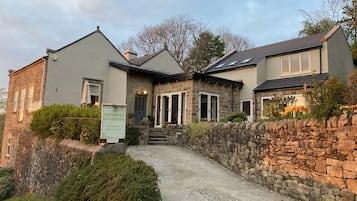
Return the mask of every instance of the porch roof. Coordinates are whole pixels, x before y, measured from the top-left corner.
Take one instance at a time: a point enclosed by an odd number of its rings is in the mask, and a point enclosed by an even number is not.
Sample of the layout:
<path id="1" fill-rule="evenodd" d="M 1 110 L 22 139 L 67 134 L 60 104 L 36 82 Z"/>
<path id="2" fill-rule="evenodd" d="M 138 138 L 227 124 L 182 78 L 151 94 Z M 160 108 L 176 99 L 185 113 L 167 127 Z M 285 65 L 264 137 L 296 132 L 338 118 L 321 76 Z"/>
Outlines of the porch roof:
<path id="1" fill-rule="evenodd" d="M 199 80 L 211 83 L 216 83 L 218 84 L 225 85 L 241 89 L 243 85 L 243 82 L 241 81 L 234 81 L 216 77 L 205 74 L 197 73 L 180 73 L 182 74 L 169 75 L 160 77 L 154 80 L 153 83 L 156 84 L 162 83 L 173 82 L 189 80 Z"/>
<path id="2" fill-rule="evenodd" d="M 267 80 L 263 82 L 263 83 L 257 86 L 254 90 L 256 92 L 266 91 L 280 89 L 291 88 L 296 87 L 300 87 L 304 86 L 304 84 L 310 85 L 313 81 L 313 75 L 306 75 L 304 76 L 293 77 L 271 80 Z M 328 79 L 328 73 L 322 73 L 316 75 L 319 82 L 321 82 L 327 79 Z"/>

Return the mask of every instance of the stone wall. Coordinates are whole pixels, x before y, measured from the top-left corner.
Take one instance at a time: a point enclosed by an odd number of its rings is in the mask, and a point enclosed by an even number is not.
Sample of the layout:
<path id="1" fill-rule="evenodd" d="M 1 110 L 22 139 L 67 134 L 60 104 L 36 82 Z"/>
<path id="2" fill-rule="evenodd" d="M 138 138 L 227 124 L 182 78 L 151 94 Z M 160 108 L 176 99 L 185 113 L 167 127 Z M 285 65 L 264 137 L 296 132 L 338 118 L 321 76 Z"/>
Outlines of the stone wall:
<path id="1" fill-rule="evenodd" d="M 260 122 L 244 124 L 240 123 L 212 123 L 208 134 L 202 138 L 189 141 L 189 146 L 194 150 L 214 159 L 229 169 L 249 180 L 260 184 L 274 190 L 301 200 L 357 200 L 357 114 L 350 116 L 345 115 L 338 118 L 334 117 L 323 123 L 319 123 L 315 120 L 284 120 L 276 122 Z"/>
<path id="2" fill-rule="evenodd" d="M 70 172 L 79 166 L 89 164 L 92 160 L 94 154 L 100 150 L 101 146 L 83 144 L 78 141 L 68 140 L 57 141 L 54 139 L 43 139 L 36 137 L 31 133 L 27 133 L 25 134 L 21 134 L 19 140 L 18 150 L 15 163 L 15 174 L 16 190 L 17 194 L 34 193 L 47 196 L 53 196 L 58 185 Z"/>

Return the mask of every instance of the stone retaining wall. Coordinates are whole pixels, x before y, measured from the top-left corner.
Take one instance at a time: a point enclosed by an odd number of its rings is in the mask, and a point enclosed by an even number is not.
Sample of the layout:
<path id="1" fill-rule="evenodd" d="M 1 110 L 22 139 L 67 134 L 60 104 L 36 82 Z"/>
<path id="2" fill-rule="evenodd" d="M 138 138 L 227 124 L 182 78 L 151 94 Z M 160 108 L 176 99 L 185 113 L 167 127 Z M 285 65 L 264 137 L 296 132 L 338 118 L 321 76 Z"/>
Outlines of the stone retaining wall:
<path id="1" fill-rule="evenodd" d="M 15 165 L 15 173 L 16 193 L 20 195 L 28 193 L 35 193 L 46 196 L 54 196 L 56 188 L 64 178 L 68 175 L 76 168 L 81 166 L 90 164 L 97 152 L 124 152 L 124 144 L 115 144 L 107 146 L 88 145 L 74 140 L 66 140 L 56 141 L 55 139 L 51 138 L 44 139 L 36 137 L 32 132 L 19 135 L 19 142 Z"/>
<path id="2" fill-rule="evenodd" d="M 255 182 L 274 190 L 301 200 L 357 200 L 357 113 L 352 116 L 343 115 L 339 119 L 335 117 L 321 124 L 315 120 L 284 120 L 272 123 L 267 122 L 247 123 L 211 123 L 210 132 L 204 137 L 188 141 L 188 146 L 204 155 L 214 159 L 226 167 L 247 179 Z"/>

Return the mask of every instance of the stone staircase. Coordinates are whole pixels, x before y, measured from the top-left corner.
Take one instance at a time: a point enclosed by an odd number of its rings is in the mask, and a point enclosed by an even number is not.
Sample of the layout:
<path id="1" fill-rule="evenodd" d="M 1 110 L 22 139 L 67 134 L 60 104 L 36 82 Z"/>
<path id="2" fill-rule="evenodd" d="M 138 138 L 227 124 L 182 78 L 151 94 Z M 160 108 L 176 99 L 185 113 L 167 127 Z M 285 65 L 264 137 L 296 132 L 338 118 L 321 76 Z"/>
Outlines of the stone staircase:
<path id="1" fill-rule="evenodd" d="M 151 145 L 163 145 L 167 144 L 167 134 L 165 130 L 161 128 L 151 128 L 149 129 L 148 138 L 148 144 Z"/>

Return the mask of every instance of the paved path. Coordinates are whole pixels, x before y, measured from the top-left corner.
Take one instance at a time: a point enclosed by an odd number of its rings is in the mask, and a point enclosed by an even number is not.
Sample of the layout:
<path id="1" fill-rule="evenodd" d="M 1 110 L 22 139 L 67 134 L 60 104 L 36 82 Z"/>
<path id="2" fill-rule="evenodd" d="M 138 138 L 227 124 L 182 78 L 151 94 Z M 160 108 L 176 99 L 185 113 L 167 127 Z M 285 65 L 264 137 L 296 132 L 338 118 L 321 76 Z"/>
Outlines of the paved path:
<path id="1" fill-rule="evenodd" d="M 184 148 L 173 146 L 131 146 L 127 149 L 127 153 L 135 159 L 144 161 L 153 167 L 158 174 L 159 183 L 159 187 L 162 195 L 163 201 L 264 201 L 292 201 L 293 199 L 284 196 L 253 183 L 248 182 L 212 160 L 209 160 L 195 153 Z"/>

